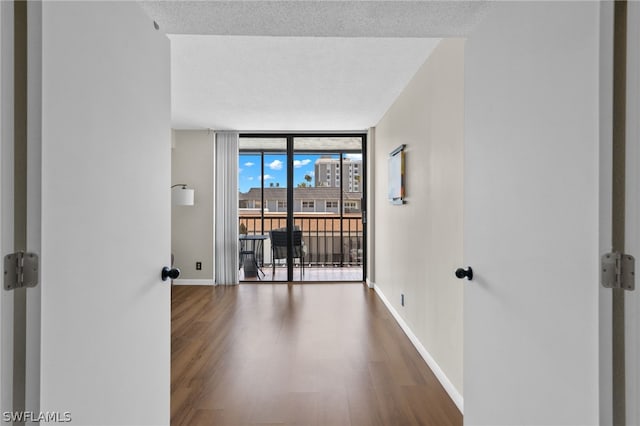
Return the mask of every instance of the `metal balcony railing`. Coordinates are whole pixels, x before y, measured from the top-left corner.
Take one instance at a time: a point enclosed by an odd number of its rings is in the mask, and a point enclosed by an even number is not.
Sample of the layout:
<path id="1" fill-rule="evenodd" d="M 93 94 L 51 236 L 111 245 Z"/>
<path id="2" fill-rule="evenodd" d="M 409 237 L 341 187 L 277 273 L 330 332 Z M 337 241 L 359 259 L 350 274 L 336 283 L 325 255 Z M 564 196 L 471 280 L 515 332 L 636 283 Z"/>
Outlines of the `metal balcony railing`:
<path id="1" fill-rule="evenodd" d="M 337 214 L 321 214 L 295 213 L 294 218 L 294 226 L 302 230 L 303 241 L 306 248 L 305 265 L 310 266 L 329 266 L 333 267 L 354 266 L 361 266 L 363 258 L 363 230 L 362 217 L 360 213 L 345 214 L 342 218 Z M 269 231 L 286 227 L 286 215 L 281 213 L 265 213 L 264 219 L 259 214 L 245 213 L 240 213 L 239 222 L 239 228 L 249 234 L 263 234 L 268 235 Z M 262 253 L 257 253 L 260 263 L 271 265 L 270 241 L 266 240 L 263 246 Z"/>

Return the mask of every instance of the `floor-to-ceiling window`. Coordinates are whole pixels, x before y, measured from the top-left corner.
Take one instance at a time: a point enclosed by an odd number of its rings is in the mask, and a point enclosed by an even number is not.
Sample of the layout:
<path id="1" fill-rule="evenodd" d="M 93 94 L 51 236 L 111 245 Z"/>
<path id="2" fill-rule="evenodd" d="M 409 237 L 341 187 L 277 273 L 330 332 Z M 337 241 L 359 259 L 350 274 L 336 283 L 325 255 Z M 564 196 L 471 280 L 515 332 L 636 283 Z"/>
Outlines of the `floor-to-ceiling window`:
<path id="1" fill-rule="evenodd" d="M 362 220 L 366 190 L 364 153 L 366 138 L 364 134 L 344 135 L 241 135 L 239 147 L 239 229 L 241 237 L 241 281 L 362 281 L 364 276 L 366 237 Z"/>

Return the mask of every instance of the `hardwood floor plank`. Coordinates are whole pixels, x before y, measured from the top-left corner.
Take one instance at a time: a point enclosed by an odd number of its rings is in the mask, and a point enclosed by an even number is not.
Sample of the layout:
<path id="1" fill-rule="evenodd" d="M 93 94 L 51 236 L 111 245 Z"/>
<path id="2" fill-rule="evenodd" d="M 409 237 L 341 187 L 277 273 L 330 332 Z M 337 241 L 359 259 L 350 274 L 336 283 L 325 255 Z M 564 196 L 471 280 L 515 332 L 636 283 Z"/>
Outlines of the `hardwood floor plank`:
<path id="1" fill-rule="evenodd" d="M 346 388 L 342 390 L 322 392 L 318 395 L 318 425 L 348 426 L 352 424 L 350 419 L 348 399 Z"/>
<path id="2" fill-rule="evenodd" d="M 373 387 L 363 386 L 350 386 L 348 392 L 348 400 L 350 420 L 352 425 L 360 425 L 383 426 L 387 425 L 384 422 L 378 407 L 376 396 Z"/>
<path id="3" fill-rule="evenodd" d="M 359 284 L 252 284 L 229 287 L 177 286 L 172 287 L 172 322 L 171 425 L 363 425 L 430 425 L 457 426 L 462 424 L 462 415 L 374 292 Z"/>

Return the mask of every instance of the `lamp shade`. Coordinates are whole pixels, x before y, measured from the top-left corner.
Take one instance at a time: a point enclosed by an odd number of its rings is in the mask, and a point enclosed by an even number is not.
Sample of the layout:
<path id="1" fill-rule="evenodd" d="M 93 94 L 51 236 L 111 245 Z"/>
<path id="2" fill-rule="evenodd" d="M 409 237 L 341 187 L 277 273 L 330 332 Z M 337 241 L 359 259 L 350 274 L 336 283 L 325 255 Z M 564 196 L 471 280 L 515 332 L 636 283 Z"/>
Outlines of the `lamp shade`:
<path id="1" fill-rule="evenodd" d="M 172 201 L 173 205 L 191 206 L 194 205 L 194 193 L 195 193 L 194 189 L 188 189 L 185 187 L 177 187 L 172 189 Z"/>

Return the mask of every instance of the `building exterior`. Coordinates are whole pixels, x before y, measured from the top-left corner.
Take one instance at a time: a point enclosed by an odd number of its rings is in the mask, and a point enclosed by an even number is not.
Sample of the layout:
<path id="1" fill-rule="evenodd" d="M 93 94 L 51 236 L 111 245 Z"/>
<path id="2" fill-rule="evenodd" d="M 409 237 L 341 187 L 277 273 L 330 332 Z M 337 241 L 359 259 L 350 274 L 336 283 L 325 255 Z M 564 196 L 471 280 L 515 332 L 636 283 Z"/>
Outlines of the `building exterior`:
<path id="1" fill-rule="evenodd" d="M 339 188 L 326 187 L 299 187 L 294 189 L 294 212 L 321 213 L 339 213 L 340 199 L 340 192 Z M 264 202 L 265 211 L 272 212 L 287 212 L 287 188 L 264 188 L 264 201 L 262 197 L 261 188 L 251 188 L 248 192 L 244 193 L 240 192 L 238 196 L 239 204 L 239 209 L 261 209 Z M 343 213 L 361 213 L 362 192 L 354 192 L 344 191 L 342 195 L 342 201 L 344 205 Z"/>
<path id="2" fill-rule="evenodd" d="M 362 160 L 358 159 L 342 158 L 342 172 L 339 158 L 322 157 L 315 161 L 315 187 L 332 187 L 339 188 L 342 182 L 342 187 L 345 192 L 362 192 Z"/>

